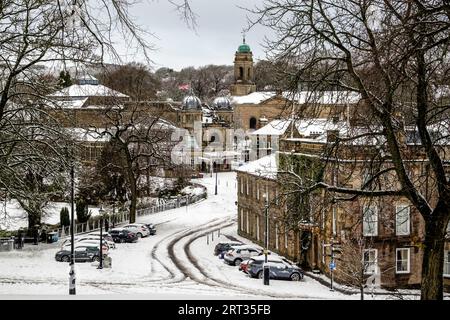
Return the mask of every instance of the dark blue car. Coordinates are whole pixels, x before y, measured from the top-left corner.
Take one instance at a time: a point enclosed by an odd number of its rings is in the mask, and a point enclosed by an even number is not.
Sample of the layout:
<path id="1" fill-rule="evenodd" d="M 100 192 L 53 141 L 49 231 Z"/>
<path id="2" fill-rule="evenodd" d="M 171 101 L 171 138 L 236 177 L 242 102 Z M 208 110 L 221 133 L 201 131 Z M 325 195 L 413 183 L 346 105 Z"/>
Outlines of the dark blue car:
<path id="1" fill-rule="evenodd" d="M 271 279 L 282 279 L 287 280 L 298 281 L 302 279 L 304 274 L 302 269 L 297 266 L 291 264 L 284 261 L 271 261 L 266 264 L 269 266 L 270 276 Z M 259 260 L 250 261 L 247 272 L 251 277 L 258 278 L 263 278 L 263 272 L 264 260 L 257 259 Z"/>

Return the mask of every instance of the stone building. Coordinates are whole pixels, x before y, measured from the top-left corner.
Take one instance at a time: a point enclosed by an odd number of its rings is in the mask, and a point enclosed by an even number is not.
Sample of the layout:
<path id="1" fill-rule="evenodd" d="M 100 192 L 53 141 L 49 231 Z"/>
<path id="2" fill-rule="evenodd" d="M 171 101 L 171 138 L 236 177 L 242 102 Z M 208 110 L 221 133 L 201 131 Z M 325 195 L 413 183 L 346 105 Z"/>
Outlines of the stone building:
<path id="1" fill-rule="evenodd" d="M 424 222 L 422 217 L 405 197 L 384 196 L 376 198 L 360 197 L 345 201 L 333 201 L 335 196 L 332 192 L 317 191 L 306 197 L 291 198 L 286 194 L 294 190 L 283 172 L 291 170 L 306 181 L 320 171 L 326 183 L 349 188 L 359 188 L 369 180 L 370 172 L 365 161 L 367 153 L 377 146 L 373 141 L 359 140 L 346 146 L 334 158 L 324 157 L 324 151 L 334 143 L 336 135 L 347 135 L 350 129 L 346 122 L 334 122 L 324 119 L 310 119 L 295 122 L 296 131 L 292 136 L 287 129 L 277 133 L 280 140 L 278 151 L 246 164 L 237 170 L 238 195 L 238 234 L 264 246 L 265 232 L 265 206 L 268 202 L 269 240 L 269 249 L 300 263 L 306 269 L 319 270 L 328 275 L 331 251 L 330 243 L 334 243 L 341 254 L 336 253 L 336 263 L 335 280 L 347 283 L 344 275 L 351 268 L 360 267 L 366 277 L 379 269 L 381 285 L 386 288 L 416 288 L 420 287 L 424 234 Z M 426 176 L 427 164 L 416 150 L 416 145 L 412 142 L 407 145 L 415 156 L 408 163 L 408 172 L 415 179 Z M 450 287 L 450 224 L 445 247 L 444 286 Z M 274 133 L 274 128 L 288 128 L 288 122 L 275 121 L 254 133 L 259 134 Z M 433 203 L 433 186 L 424 183 L 421 187 L 429 202 Z M 359 261 L 360 266 L 348 266 L 350 252 L 359 252 L 353 261 Z M 382 184 L 397 182 L 393 176 L 378 182 Z M 411 132 L 406 138 L 408 142 L 415 135 Z"/>

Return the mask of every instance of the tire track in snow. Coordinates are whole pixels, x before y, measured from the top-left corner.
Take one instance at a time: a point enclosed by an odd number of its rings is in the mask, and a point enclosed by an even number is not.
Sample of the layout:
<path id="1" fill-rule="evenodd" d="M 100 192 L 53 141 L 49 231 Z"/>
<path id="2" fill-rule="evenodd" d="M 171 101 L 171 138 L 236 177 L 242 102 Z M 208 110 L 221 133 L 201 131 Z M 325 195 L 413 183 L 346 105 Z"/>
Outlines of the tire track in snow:
<path id="1" fill-rule="evenodd" d="M 218 227 L 213 228 L 205 232 L 200 233 L 189 239 L 187 243 L 183 247 L 190 262 L 203 276 L 216 284 L 216 286 L 220 286 L 227 289 L 231 289 L 253 295 L 261 296 L 262 295 L 273 298 L 282 298 L 305 299 L 325 299 L 320 297 L 313 297 L 305 295 L 284 294 L 282 293 L 279 294 L 261 289 L 257 289 L 236 284 L 224 281 L 218 278 L 214 275 L 205 271 L 205 269 L 201 267 L 197 259 L 193 255 L 190 248 L 193 242 L 200 238 L 204 236 L 211 231 L 215 231 L 221 228 L 230 226 L 234 224 L 235 222 Z"/>

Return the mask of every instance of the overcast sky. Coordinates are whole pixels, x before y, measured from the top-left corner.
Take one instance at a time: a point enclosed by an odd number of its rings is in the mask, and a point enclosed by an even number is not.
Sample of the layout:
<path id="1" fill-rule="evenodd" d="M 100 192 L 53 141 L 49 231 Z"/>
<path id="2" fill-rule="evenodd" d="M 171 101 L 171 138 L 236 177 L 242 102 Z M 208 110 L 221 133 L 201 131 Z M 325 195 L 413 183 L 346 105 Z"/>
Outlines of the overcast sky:
<path id="1" fill-rule="evenodd" d="M 185 23 L 180 18 L 173 5 L 166 0 L 143 0 L 130 11 L 137 23 L 156 35 L 158 39 L 149 37 L 149 41 L 153 43 L 158 49 L 151 54 L 151 59 L 155 62 L 154 69 L 164 66 L 179 70 L 184 67 L 191 66 L 198 66 L 210 64 L 233 64 L 234 54 L 238 47 L 242 42 L 242 31 L 247 25 L 247 12 L 237 6 L 250 8 L 257 4 L 261 4 L 263 0 L 190 0 L 191 6 L 197 17 L 197 27 L 196 31 L 187 28 Z M 247 34 L 246 41 L 250 46 L 256 60 L 265 58 L 265 54 L 261 45 L 266 31 L 263 27 L 256 27 Z M 124 61 L 140 60 L 140 57 L 125 51 L 123 44 L 120 53 L 125 53 Z"/>

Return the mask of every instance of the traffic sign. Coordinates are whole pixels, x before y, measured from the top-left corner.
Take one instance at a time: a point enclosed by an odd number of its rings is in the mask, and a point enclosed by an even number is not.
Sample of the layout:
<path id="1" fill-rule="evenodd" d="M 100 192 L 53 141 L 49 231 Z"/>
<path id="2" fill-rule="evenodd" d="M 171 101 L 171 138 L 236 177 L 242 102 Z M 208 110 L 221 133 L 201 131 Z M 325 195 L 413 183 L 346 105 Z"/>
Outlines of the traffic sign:
<path id="1" fill-rule="evenodd" d="M 336 268 L 336 266 L 334 262 L 330 262 L 329 267 L 331 270 L 335 270 Z"/>

